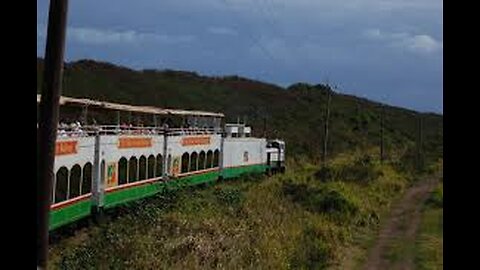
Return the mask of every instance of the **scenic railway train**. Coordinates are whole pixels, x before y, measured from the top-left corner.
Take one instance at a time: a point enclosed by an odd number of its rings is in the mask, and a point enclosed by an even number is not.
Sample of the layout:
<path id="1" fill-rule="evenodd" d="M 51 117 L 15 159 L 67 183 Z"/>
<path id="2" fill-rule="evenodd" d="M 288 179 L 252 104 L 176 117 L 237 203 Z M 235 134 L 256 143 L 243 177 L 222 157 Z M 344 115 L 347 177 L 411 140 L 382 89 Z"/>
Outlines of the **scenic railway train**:
<path id="1" fill-rule="evenodd" d="M 285 172 L 285 142 L 278 139 L 270 140 L 252 137 L 251 127 L 241 124 L 225 124 L 223 114 L 210 112 L 166 109 L 144 106 L 137 106 L 61 96 L 60 101 L 60 117 L 55 151 L 54 178 L 49 230 L 53 230 L 96 213 L 129 202 L 154 195 L 169 187 L 179 187 L 214 182 L 220 179 L 232 178 L 248 173 L 266 173 Z M 41 96 L 37 95 L 37 106 Z"/>

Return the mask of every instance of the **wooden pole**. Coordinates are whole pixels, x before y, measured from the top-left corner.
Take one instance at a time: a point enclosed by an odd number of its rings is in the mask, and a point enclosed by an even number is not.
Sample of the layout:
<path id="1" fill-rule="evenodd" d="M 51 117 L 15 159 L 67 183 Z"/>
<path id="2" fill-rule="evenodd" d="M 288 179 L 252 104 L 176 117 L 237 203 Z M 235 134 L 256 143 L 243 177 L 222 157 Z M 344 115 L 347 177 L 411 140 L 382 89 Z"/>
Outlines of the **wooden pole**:
<path id="1" fill-rule="evenodd" d="M 331 89 L 328 89 L 328 96 L 327 101 L 326 114 L 324 126 L 324 141 L 323 146 L 322 161 L 324 165 L 326 164 L 327 160 L 328 137 L 329 133 L 329 120 L 330 114 L 331 94 Z"/>
<path id="2" fill-rule="evenodd" d="M 418 116 L 418 123 L 417 132 L 418 130 L 417 139 L 417 170 L 420 171 L 423 167 L 423 122 L 422 116 L 420 113 Z"/>
<path id="3" fill-rule="evenodd" d="M 57 134 L 59 109 L 59 100 L 61 95 L 66 28 L 68 4 L 68 0 L 50 0 L 47 38 L 45 54 L 45 64 L 43 82 L 41 92 L 41 98 L 39 108 L 39 127 L 37 133 L 37 192 L 36 201 L 37 205 L 36 209 L 37 223 L 37 269 L 47 269 L 49 214 L 52 197 L 52 190 L 54 175 L 55 146 Z"/>
<path id="4" fill-rule="evenodd" d="M 385 105 L 382 105 L 381 114 L 381 134 L 380 151 L 380 160 L 382 164 L 385 158 L 384 151 L 384 130 L 385 112 Z"/>

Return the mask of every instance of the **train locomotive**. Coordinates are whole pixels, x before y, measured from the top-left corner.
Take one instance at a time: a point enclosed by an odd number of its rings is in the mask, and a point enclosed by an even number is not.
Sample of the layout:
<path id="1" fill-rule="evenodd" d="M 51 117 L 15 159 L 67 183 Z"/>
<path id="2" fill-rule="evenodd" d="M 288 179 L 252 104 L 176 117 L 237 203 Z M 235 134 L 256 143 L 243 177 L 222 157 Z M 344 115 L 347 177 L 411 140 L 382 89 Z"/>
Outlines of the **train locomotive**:
<path id="1" fill-rule="evenodd" d="M 60 101 L 60 116 L 70 115 L 70 119 L 64 118 L 59 126 L 55 150 L 54 177 L 49 229 L 51 231 L 99 212 L 133 201 L 155 195 L 165 189 L 215 182 L 222 179 L 234 178 L 247 173 L 270 174 L 285 171 L 285 142 L 279 139 L 270 140 L 253 137 L 251 127 L 241 123 L 225 124 L 223 113 L 166 109 L 144 106 L 138 106 L 61 96 Z M 81 121 L 69 125 L 62 122 L 78 118 L 79 111 Z M 123 123 L 121 113 L 128 119 L 128 124 Z M 41 99 L 37 94 L 37 105 Z M 117 122 L 113 125 L 104 124 Z"/>

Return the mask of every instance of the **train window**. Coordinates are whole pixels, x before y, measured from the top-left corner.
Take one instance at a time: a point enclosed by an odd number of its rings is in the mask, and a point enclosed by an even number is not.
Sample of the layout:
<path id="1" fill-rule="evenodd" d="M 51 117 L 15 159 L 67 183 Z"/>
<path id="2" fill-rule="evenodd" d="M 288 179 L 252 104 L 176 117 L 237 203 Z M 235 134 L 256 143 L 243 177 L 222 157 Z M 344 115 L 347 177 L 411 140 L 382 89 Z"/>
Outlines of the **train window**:
<path id="1" fill-rule="evenodd" d="M 139 160 L 139 180 L 145 180 L 147 176 L 147 170 L 146 165 L 147 167 L 147 162 L 146 157 L 142 155 Z"/>
<path id="2" fill-rule="evenodd" d="M 147 165 L 147 178 L 150 179 L 155 177 L 155 157 L 154 155 L 150 155 L 148 158 Z"/>
<path id="3" fill-rule="evenodd" d="M 196 171 L 198 169 L 197 166 L 197 158 L 198 156 L 196 152 L 194 152 L 191 154 L 190 161 L 189 171 Z"/>
<path id="4" fill-rule="evenodd" d="M 243 155 L 243 160 L 244 162 L 248 162 L 249 160 L 249 156 L 248 151 L 245 151 Z"/>
<path id="5" fill-rule="evenodd" d="M 105 160 L 102 160 L 101 164 L 100 165 L 100 178 L 101 178 L 100 180 L 103 186 L 105 184 L 106 168 L 105 164 Z"/>
<path id="6" fill-rule="evenodd" d="M 219 151 L 218 149 L 214 151 L 213 163 L 213 167 L 218 167 L 219 165 Z"/>
<path id="7" fill-rule="evenodd" d="M 170 153 L 167 158 L 167 170 L 171 175 L 171 164 L 172 158 Z"/>
<path id="8" fill-rule="evenodd" d="M 185 173 L 188 172 L 189 162 L 189 155 L 188 153 L 184 153 L 182 156 L 181 169 L 181 173 Z"/>
<path id="9" fill-rule="evenodd" d="M 207 153 L 206 160 L 206 168 L 212 168 L 213 166 L 212 161 L 213 163 L 213 153 L 210 149 Z"/>
<path id="10" fill-rule="evenodd" d="M 156 166 L 156 177 L 161 177 L 163 173 L 163 159 L 161 154 L 159 154 L 157 155 Z"/>
<path id="11" fill-rule="evenodd" d="M 128 162 L 126 158 L 124 157 L 123 157 L 119 160 L 118 165 L 118 185 L 126 184 L 127 183 L 128 171 Z"/>
<path id="12" fill-rule="evenodd" d="M 129 183 L 134 182 L 136 182 L 138 179 L 138 162 L 136 157 L 131 157 L 129 161 L 128 170 L 128 179 Z"/>
<path id="13" fill-rule="evenodd" d="M 206 162 L 205 152 L 203 151 L 201 151 L 199 155 L 198 164 L 198 169 L 201 170 L 205 169 L 205 160 Z"/>
<path id="14" fill-rule="evenodd" d="M 82 181 L 81 194 L 86 194 L 91 192 L 92 176 L 92 164 L 89 162 L 85 164 L 83 170 L 83 177 Z"/>
<path id="15" fill-rule="evenodd" d="M 81 165 L 75 164 L 72 168 L 70 172 L 70 181 L 69 194 L 68 199 L 72 199 L 79 196 L 80 194 L 80 187 L 82 174 L 82 170 L 80 166 Z"/>
<path id="16" fill-rule="evenodd" d="M 67 168 L 65 167 L 61 167 L 57 172 L 56 177 L 55 194 L 55 198 L 54 202 L 57 203 L 64 201 L 67 199 L 68 181 L 68 175 L 69 173 Z"/>

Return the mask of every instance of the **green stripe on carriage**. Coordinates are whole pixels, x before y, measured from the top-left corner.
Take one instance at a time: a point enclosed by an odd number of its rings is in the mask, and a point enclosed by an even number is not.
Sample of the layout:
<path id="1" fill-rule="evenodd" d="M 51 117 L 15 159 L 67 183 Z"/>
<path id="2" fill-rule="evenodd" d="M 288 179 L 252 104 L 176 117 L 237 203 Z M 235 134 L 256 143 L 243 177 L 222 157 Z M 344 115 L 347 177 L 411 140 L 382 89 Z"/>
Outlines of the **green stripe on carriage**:
<path id="1" fill-rule="evenodd" d="M 173 179 L 167 182 L 153 182 L 138 186 L 131 187 L 109 192 L 105 194 L 104 201 L 104 208 L 110 208 L 132 201 L 147 197 L 152 196 L 162 191 L 165 187 L 172 188 L 177 188 L 211 182 L 215 181 L 219 175 L 218 171 L 213 171 L 215 172 L 210 172 L 183 177 L 178 179 Z"/>
<path id="2" fill-rule="evenodd" d="M 267 168 L 267 164 L 255 164 L 257 165 L 246 166 L 236 167 L 224 168 L 222 174 L 223 178 L 232 178 L 248 173 L 261 173 L 265 172 Z"/>
<path id="3" fill-rule="evenodd" d="M 117 206 L 117 205 L 147 197 L 151 196 L 157 193 L 163 189 L 163 183 L 159 182 L 152 182 L 141 185 L 117 190 L 105 193 L 104 200 L 104 208 L 109 208 Z"/>
<path id="4" fill-rule="evenodd" d="M 218 178 L 219 176 L 219 172 L 217 171 L 213 171 L 211 172 L 210 172 L 198 174 L 187 176 L 182 177 L 176 180 L 172 180 L 166 183 L 166 186 L 170 188 L 176 188 L 186 186 L 190 186 L 205 183 L 215 182 Z"/>
<path id="5" fill-rule="evenodd" d="M 66 224 L 71 223 L 89 215 L 90 215 L 92 202 L 90 198 L 72 204 L 59 209 L 55 209 L 50 211 L 50 215 L 49 230 L 53 230 Z"/>
<path id="6" fill-rule="evenodd" d="M 183 177 L 175 180 L 171 180 L 167 182 L 152 182 L 141 185 L 113 191 L 106 193 L 104 199 L 104 208 L 110 208 L 132 201 L 151 196 L 161 191 L 166 187 L 171 188 L 177 188 L 205 183 L 215 182 L 218 178 L 219 174 L 218 170 L 212 172 L 202 173 Z M 50 223 L 49 230 L 52 230 L 90 215 L 91 208 L 92 204 L 90 199 L 81 201 L 50 212 Z M 267 167 L 265 164 L 258 164 L 256 165 L 226 168 L 222 172 L 223 178 L 233 178 L 248 173 L 264 173 Z"/>

